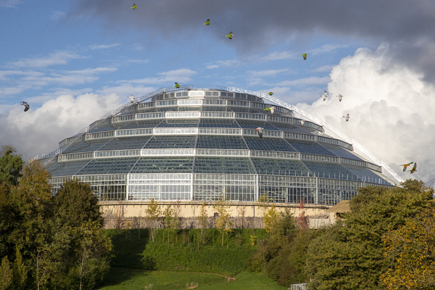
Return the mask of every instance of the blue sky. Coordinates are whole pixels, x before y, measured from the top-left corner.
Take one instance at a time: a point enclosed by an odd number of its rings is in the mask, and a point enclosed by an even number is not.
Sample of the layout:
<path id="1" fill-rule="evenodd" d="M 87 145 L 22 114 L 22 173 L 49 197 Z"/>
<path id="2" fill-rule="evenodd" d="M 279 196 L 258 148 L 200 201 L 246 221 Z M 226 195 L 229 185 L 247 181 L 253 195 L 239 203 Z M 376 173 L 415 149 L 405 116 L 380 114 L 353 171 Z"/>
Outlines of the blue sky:
<path id="1" fill-rule="evenodd" d="M 136 0 L 137 10 L 130 9 L 133 1 L 115 0 L 38 1 L 14 0 L 0 0 L 0 120 L 4 126 L 0 132 L 0 145 L 11 144 L 26 158 L 55 149 L 57 142 L 76 133 L 90 123 L 128 100 L 129 95 L 141 96 L 160 87 L 171 86 L 177 81 L 181 84 L 229 86 L 264 92 L 273 91 L 277 98 L 300 107 L 321 119 L 327 121 L 359 142 L 392 167 L 410 161 L 419 161 L 425 173 L 435 168 L 435 154 L 428 150 L 433 142 L 435 119 L 430 109 L 434 94 L 435 64 L 435 42 L 432 31 L 435 24 L 435 4 L 428 0 L 404 1 L 353 1 L 351 5 L 340 0 L 323 1 L 241 0 L 190 0 L 178 1 Z M 24 114 L 20 101 L 30 102 L 31 110 Z M 331 97 L 324 103 L 319 97 L 326 89 Z M 350 123 L 343 122 L 342 114 L 351 113 Z M 346 97 L 340 104 L 333 97 L 339 93 Z M 232 41 L 224 36 L 233 30 Z M 301 53 L 308 53 L 308 60 L 302 60 Z M 207 18 L 211 19 L 211 26 L 203 25 Z"/>

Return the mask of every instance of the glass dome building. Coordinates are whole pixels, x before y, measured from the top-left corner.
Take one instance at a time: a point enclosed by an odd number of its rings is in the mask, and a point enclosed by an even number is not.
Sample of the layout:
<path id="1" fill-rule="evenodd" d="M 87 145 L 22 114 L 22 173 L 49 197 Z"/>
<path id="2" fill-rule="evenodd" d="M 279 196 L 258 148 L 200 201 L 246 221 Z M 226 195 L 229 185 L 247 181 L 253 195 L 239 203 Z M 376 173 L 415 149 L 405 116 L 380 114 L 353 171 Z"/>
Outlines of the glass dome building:
<path id="1" fill-rule="evenodd" d="M 233 201 L 255 201 L 264 194 L 274 203 L 298 203 L 302 200 L 306 203 L 325 205 L 332 205 L 356 195 L 356 188 L 367 185 L 394 186 L 393 182 L 383 175 L 381 166 L 372 163 L 355 153 L 351 144 L 326 135 L 323 127 L 315 123 L 295 117 L 292 111 L 282 106 L 267 104 L 257 95 L 235 92 L 223 87 L 197 88 L 193 86 L 184 86 L 180 88 L 163 88 L 111 112 L 76 135 L 60 142 L 58 150 L 38 157 L 52 174 L 53 194 L 57 192 L 64 181 L 73 177 L 90 184 L 95 194 L 103 201 L 116 200 L 140 201 L 153 199 L 164 201 L 178 200 L 193 201 L 212 201 L 220 198 L 223 193 Z M 264 128 L 262 138 L 258 135 L 258 127 Z M 273 114 L 265 108 L 275 106 Z"/>

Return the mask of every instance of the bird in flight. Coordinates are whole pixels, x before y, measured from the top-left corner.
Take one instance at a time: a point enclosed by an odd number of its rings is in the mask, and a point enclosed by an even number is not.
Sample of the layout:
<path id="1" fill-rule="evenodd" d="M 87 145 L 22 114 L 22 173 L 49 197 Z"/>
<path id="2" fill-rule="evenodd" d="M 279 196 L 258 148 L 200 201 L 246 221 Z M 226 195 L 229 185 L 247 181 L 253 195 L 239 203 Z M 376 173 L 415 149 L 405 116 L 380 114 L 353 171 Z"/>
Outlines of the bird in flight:
<path id="1" fill-rule="evenodd" d="M 343 97 L 341 94 L 337 95 L 338 99 L 339 97 L 339 102 L 341 102 Z"/>
<path id="2" fill-rule="evenodd" d="M 257 132 L 260 138 L 262 138 L 263 134 L 263 129 L 265 128 L 259 127 L 255 129 Z"/>
<path id="3" fill-rule="evenodd" d="M 129 7 L 133 10 L 136 10 L 137 9 L 137 5 L 135 4 L 134 3 L 132 7 Z"/>
<path id="4" fill-rule="evenodd" d="M 350 118 L 350 115 L 348 114 L 345 116 L 342 117 L 346 119 L 346 121 L 347 123 Z"/>
<path id="5" fill-rule="evenodd" d="M 206 25 L 208 25 L 206 26 L 210 25 L 210 19 L 206 19 L 208 20 L 203 24 Z"/>
<path id="6" fill-rule="evenodd" d="M 416 170 L 417 172 L 417 163 L 414 163 L 414 165 L 412 169 L 410 171 L 411 174 L 415 172 Z"/>
<path id="7" fill-rule="evenodd" d="M 232 39 L 233 33 L 231 32 L 227 35 L 225 36 L 228 37 L 230 39 Z"/>
<path id="8" fill-rule="evenodd" d="M 411 162 L 409 163 L 400 165 L 398 166 L 403 166 L 403 172 L 405 172 L 408 166 L 409 166 L 415 162 Z"/>
<path id="9" fill-rule="evenodd" d="M 271 96 L 273 95 L 273 92 L 271 92 L 267 93 Z"/>
<path id="10" fill-rule="evenodd" d="M 30 106 L 27 102 L 23 101 L 22 100 L 21 105 L 25 106 L 24 111 L 25 112 L 29 110 L 30 108 Z"/>
<path id="11" fill-rule="evenodd" d="M 176 82 L 175 81 L 175 86 L 173 87 L 177 88 L 180 88 L 180 85 Z"/>
<path id="12" fill-rule="evenodd" d="M 300 121 L 302 126 L 304 125 L 305 121 L 306 120 L 302 120 Z"/>
<path id="13" fill-rule="evenodd" d="M 270 111 L 272 115 L 273 115 L 273 114 L 276 109 L 274 106 L 270 107 L 269 107 L 263 110 Z"/>
<path id="14" fill-rule="evenodd" d="M 305 53 L 301 55 L 305 61 L 307 58 L 307 54 Z"/>
<path id="15" fill-rule="evenodd" d="M 325 101 L 328 97 L 326 90 L 325 90 L 323 95 L 320 96 L 324 99 L 322 100 Z"/>
<path id="16" fill-rule="evenodd" d="M 134 102 L 136 98 L 132 95 L 127 97 L 131 100 L 131 103 L 135 103 Z"/>

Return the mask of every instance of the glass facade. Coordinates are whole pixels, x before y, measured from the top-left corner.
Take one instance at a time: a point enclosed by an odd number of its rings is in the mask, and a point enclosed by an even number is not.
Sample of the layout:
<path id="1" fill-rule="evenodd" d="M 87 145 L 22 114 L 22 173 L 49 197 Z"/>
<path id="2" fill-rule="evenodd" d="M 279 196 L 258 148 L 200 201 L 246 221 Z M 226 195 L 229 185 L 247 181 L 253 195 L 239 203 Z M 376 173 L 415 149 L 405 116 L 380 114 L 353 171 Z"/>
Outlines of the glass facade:
<path id="1" fill-rule="evenodd" d="M 299 118 L 294 118 L 292 110 L 276 105 L 274 115 L 264 109 L 271 106 L 256 96 L 215 89 L 177 90 L 173 92 L 159 93 L 137 104 L 127 105 L 119 113 L 93 123 L 85 133 L 65 139 L 60 142 L 60 147 L 55 154 L 45 154 L 44 162 L 52 175 L 53 195 L 68 178 L 76 178 L 91 185 L 92 190 L 102 200 L 174 200 L 210 201 L 217 200 L 224 194 L 234 201 L 255 201 L 265 193 L 272 202 L 283 203 L 304 203 L 332 205 L 357 194 L 356 189 L 364 185 L 393 186 L 393 182 L 383 175 L 381 167 L 368 161 L 354 153 L 351 144 L 325 135 L 323 128 L 317 124 L 307 121 L 302 125 Z M 263 127 L 263 138 L 253 129 Z"/>

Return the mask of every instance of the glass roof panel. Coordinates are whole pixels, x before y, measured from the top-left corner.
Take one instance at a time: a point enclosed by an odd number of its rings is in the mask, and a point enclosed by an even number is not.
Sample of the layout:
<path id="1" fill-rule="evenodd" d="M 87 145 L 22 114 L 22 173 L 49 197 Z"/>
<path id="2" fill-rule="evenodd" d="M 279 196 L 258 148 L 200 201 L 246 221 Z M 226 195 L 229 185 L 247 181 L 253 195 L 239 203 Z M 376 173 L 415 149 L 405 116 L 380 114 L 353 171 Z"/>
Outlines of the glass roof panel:
<path id="1" fill-rule="evenodd" d="M 325 163 L 309 161 L 303 161 L 303 162 L 310 170 L 312 172 L 318 177 L 325 178 L 343 179 L 352 180 L 357 180 L 357 176 L 352 173 L 343 166 L 339 164 L 333 163 Z"/>
<path id="2" fill-rule="evenodd" d="M 60 163 L 56 163 L 48 169 L 52 176 L 52 177 L 65 176 L 69 176 L 74 175 L 82 168 L 88 163 L 91 161 L 89 160 L 84 160 L 80 161 L 66 162 Z"/>
<path id="3" fill-rule="evenodd" d="M 328 150 L 332 152 L 336 155 L 340 157 L 347 158 L 355 160 L 363 161 L 367 161 L 356 154 L 356 153 L 341 147 L 329 144 L 326 144 L 322 143 L 322 146 L 326 147 Z"/>
<path id="4" fill-rule="evenodd" d="M 110 158 L 94 159 L 81 170 L 75 175 L 101 174 L 115 174 L 128 173 L 131 169 L 138 159 L 138 156 L 133 158 Z"/>
<path id="5" fill-rule="evenodd" d="M 203 106 L 202 109 L 202 111 L 230 111 L 228 107 L 222 106 Z"/>
<path id="6" fill-rule="evenodd" d="M 258 120 L 250 120 L 236 119 L 237 123 L 243 128 L 256 129 L 254 128 L 260 127 L 264 128 L 266 130 L 280 130 L 266 121 Z"/>
<path id="7" fill-rule="evenodd" d="M 132 170 L 131 173 L 191 173 L 193 164 L 193 157 L 141 157 Z"/>
<path id="8" fill-rule="evenodd" d="M 194 148 L 196 137 L 197 136 L 153 136 L 153 138 L 148 142 L 144 148 L 144 149 L 163 148 Z"/>
<path id="9" fill-rule="evenodd" d="M 162 120 L 161 119 L 159 120 L 139 121 L 133 122 L 121 128 L 123 129 L 127 129 L 146 128 L 152 128 L 158 125 Z"/>
<path id="10" fill-rule="evenodd" d="M 292 147 L 294 147 L 298 152 L 314 154 L 332 156 L 337 156 L 319 144 L 315 142 L 299 140 L 295 140 L 287 139 L 285 140 L 290 143 Z"/>
<path id="11" fill-rule="evenodd" d="M 300 160 L 284 160 L 280 159 L 260 158 L 251 158 L 253 162 L 258 174 L 266 175 L 278 175 L 301 176 L 307 176 L 309 173 L 309 171 Z"/>
<path id="12" fill-rule="evenodd" d="M 147 136 L 145 137 L 135 137 L 119 138 L 115 138 L 113 139 L 109 142 L 99 149 L 99 151 L 104 150 L 113 150 L 134 149 L 141 149 L 145 144 L 151 137 L 152 136 Z"/>
<path id="13" fill-rule="evenodd" d="M 106 125 L 98 128 L 96 128 L 89 130 L 89 133 L 93 133 L 106 131 L 110 131 L 115 130 L 115 127 L 111 125 Z"/>
<path id="14" fill-rule="evenodd" d="M 194 173 L 212 173 L 235 174 L 255 174 L 255 172 L 249 158 L 230 157 L 198 157 L 198 155 L 195 159 Z"/>
<path id="15" fill-rule="evenodd" d="M 178 111 L 178 107 L 176 106 L 172 106 L 168 107 L 157 107 L 156 110 L 158 112 L 175 111 Z"/>
<path id="16" fill-rule="evenodd" d="M 198 119 L 166 119 L 162 121 L 157 127 L 197 127 L 198 121 Z"/>
<path id="17" fill-rule="evenodd" d="M 278 151 L 285 151 L 298 152 L 287 143 L 284 139 L 278 138 L 267 138 L 249 137 L 245 136 L 242 138 L 244 138 L 250 150 L 256 150 Z"/>
<path id="18" fill-rule="evenodd" d="M 212 135 L 198 135 L 198 139 L 197 143 L 196 148 L 201 148 L 224 149 L 247 149 L 244 141 L 241 136 L 224 136 L 216 135 L 218 136 Z"/>
<path id="19" fill-rule="evenodd" d="M 393 183 L 391 183 L 384 178 L 386 177 L 383 177 L 377 174 L 369 169 L 348 165 L 342 165 L 355 175 L 358 176 L 358 180 L 374 183 L 379 183 L 387 185 L 393 185 Z"/>
<path id="20" fill-rule="evenodd" d="M 113 140 L 110 138 L 102 140 L 93 142 L 89 141 L 84 141 L 71 147 L 66 149 L 63 153 L 64 154 L 68 153 L 72 153 L 89 152 L 98 150 L 98 149 L 111 140 Z"/>
<path id="21" fill-rule="evenodd" d="M 236 121 L 232 119 L 217 119 L 205 118 L 201 118 L 200 121 L 199 127 L 213 127 L 232 128 L 240 128 Z"/>

